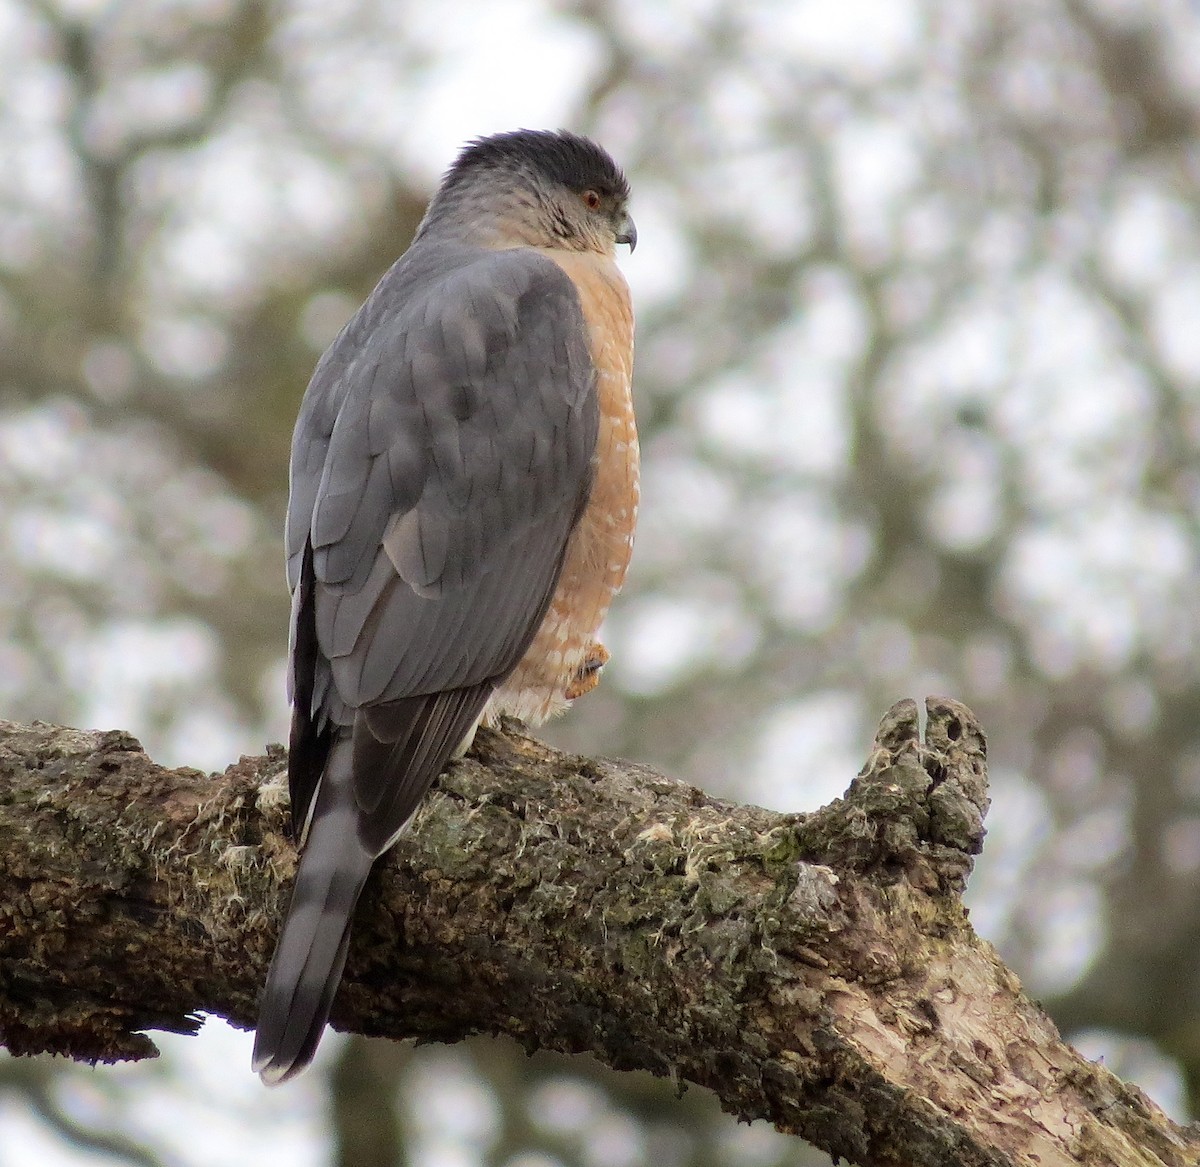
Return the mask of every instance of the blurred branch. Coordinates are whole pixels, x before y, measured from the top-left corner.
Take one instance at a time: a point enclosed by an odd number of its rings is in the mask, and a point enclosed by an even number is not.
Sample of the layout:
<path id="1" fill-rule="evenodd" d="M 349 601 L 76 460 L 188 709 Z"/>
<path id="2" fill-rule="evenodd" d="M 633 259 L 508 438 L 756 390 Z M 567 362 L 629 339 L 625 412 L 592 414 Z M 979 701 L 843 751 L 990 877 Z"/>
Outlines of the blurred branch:
<path id="1" fill-rule="evenodd" d="M 346 1043 L 332 1070 L 330 1082 L 331 1128 L 335 1145 L 333 1159 L 337 1167 L 406 1167 L 409 1162 L 408 1147 L 399 1108 L 397 1085 L 402 1067 L 409 1056 L 408 1048 L 388 1043 L 372 1042 L 356 1037 Z"/>
<path id="2" fill-rule="evenodd" d="M 369 1034 L 451 1041 L 479 1032 L 507 1033 L 527 1048 L 590 1053 L 616 1069 L 639 1069 L 712 1088 L 726 1109 L 745 1119 L 760 1117 L 859 1164 L 1183 1164 L 1196 1162 L 1200 1139 L 1173 1124 L 1138 1091 L 1075 1054 L 968 923 L 959 896 L 982 840 L 986 790 L 983 737 L 970 712 L 954 701 L 931 699 L 924 743 L 913 701 L 900 702 L 884 717 L 871 756 L 844 798 L 811 815 L 782 815 L 720 802 L 641 766 L 562 755 L 519 733 L 481 733 L 474 756 L 452 767 L 366 893 L 335 1018 L 340 1026 Z M 157 767 L 129 735 L 0 723 L 0 1036 L 14 1053 L 59 1052 L 87 1061 L 149 1056 L 155 1049 L 141 1029 L 195 1030 L 200 1011 L 250 1024 L 295 858 L 286 836 L 282 752 L 241 760 L 219 777 Z"/>
<path id="3" fill-rule="evenodd" d="M 7 1095 L 25 1101 L 49 1129 L 70 1145 L 93 1156 L 101 1156 L 136 1167 L 162 1167 L 162 1160 L 142 1144 L 118 1132 L 94 1129 L 71 1115 L 58 1094 L 65 1077 L 58 1071 L 62 1068 L 48 1059 L 39 1062 L 27 1061 L 6 1061 L 0 1068 L 0 1099 Z"/>

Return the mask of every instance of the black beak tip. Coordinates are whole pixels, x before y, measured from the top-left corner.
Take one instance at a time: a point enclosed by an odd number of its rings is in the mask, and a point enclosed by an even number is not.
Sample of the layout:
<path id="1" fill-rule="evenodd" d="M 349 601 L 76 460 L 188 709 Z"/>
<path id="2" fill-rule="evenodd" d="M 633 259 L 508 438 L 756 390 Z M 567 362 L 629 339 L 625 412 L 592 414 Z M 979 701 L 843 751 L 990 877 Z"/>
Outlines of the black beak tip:
<path id="1" fill-rule="evenodd" d="M 637 228 L 631 217 L 627 216 L 621 232 L 615 237 L 617 243 L 629 245 L 631 255 L 635 250 L 638 238 Z"/>

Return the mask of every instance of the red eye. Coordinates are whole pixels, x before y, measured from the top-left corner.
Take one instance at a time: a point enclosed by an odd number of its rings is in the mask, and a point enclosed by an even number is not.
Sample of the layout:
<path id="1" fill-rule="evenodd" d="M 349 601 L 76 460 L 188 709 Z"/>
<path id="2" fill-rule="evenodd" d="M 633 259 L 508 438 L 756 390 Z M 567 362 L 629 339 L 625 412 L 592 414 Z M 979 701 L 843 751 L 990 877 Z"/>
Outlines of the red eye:
<path id="1" fill-rule="evenodd" d="M 581 196 L 584 203 L 590 210 L 594 211 L 599 209 L 602 201 L 600 196 L 595 190 L 586 190 Z"/>

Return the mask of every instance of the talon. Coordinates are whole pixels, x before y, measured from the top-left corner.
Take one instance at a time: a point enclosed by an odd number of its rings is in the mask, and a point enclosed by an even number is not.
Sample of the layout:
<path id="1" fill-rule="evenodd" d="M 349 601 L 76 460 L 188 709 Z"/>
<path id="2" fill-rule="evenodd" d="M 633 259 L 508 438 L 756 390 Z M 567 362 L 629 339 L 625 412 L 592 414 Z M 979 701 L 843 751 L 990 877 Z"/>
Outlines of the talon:
<path id="1" fill-rule="evenodd" d="M 599 684 L 601 670 L 611 657 L 608 651 L 600 642 L 594 642 L 577 671 L 574 680 L 566 689 L 565 695 L 568 700 L 574 700 L 595 688 Z"/>

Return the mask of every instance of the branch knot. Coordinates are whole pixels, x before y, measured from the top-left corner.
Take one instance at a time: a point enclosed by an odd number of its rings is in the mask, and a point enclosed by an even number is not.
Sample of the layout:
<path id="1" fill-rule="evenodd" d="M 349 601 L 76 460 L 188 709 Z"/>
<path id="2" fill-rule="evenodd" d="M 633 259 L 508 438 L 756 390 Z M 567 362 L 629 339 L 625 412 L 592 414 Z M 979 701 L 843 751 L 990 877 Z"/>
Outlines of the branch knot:
<path id="1" fill-rule="evenodd" d="M 988 805 L 985 738 L 973 713 L 963 704 L 947 697 L 926 698 L 927 725 L 922 740 L 917 703 L 907 698 L 895 703 L 882 717 L 869 756 L 844 797 L 810 818 L 804 829 L 826 835 L 824 846 L 843 863 L 850 862 L 856 869 L 905 878 L 921 891 L 960 894 L 972 867 L 972 857 L 981 851 L 985 832 L 983 821 Z"/>

